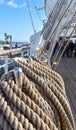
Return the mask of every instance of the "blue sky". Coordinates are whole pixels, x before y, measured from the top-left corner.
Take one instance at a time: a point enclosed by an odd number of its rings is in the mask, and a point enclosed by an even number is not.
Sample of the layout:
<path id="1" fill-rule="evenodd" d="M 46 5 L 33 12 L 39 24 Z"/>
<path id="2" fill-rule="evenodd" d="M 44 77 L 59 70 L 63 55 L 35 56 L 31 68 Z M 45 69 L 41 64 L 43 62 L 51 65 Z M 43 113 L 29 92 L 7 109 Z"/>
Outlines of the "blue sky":
<path id="1" fill-rule="evenodd" d="M 27 6 L 27 2 L 26 2 L 27 0 L 0 0 L 0 40 L 4 40 L 4 34 L 5 32 L 10 35 L 12 35 L 13 39 L 13 41 L 29 41 L 30 37 L 33 33 L 33 29 L 32 27 L 30 18 Z M 44 10 L 39 11 L 37 12 L 35 8 L 35 6 L 36 4 L 36 7 L 40 7 L 44 6 L 44 0 L 28 0 L 31 12 L 34 24 L 36 31 L 38 31 L 42 29 L 43 25 L 41 21 L 42 20 L 46 18 Z M 39 19 L 41 18 L 41 20 Z M 40 15 L 40 18 L 39 17 Z"/>

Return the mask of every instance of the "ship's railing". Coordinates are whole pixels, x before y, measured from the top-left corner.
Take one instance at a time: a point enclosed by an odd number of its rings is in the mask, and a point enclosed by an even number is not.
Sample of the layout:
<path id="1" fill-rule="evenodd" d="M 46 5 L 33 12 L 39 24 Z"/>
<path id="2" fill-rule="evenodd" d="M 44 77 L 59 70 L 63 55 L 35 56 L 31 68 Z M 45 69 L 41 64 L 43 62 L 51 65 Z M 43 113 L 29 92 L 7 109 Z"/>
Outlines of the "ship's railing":
<path id="1" fill-rule="evenodd" d="M 46 47 L 48 43 L 48 40 L 50 42 L 49 49 L 47 53 L 47 58 L 48 56 L 47 60 L 48 58 L 48 62 L 50 65 L 50 60 L 52 56 L 52 53 L 56 43 L 57 38 L 59 38 L 59 35 L 61 31 L 63 19 L 64 19 L 66 15 L 66 11 L 68 15 L 68 10 L 69 10 L 71 5 L 74 4 L 73 0 L 70 0 L 67 4 L 65 0 L 66 5 L 65 3 L 64 6 L 65 4 L 65 8 L 61 9 L 60 13 L 61 15 L 58 16 L 55 22 L 54 26 L 52 26 L 52 28 L 50 32 L 49 33 L 47 40 L 45 40 L 43 45 L 42 48 L 43 50 L 41 54 L 43 57 L 43 55 L 46 51 Z M 43 37 L 45 32 L 45 35 L 48 30 L 49 31 L 46 26 L 45 27 L 43 30 Z M 50 26 L 51 28 L 50 24 L 48 24 L 51 23 L 50 21 L 49 23 L 47 22 L 47 24 L 49 27 L 50 25 L 49 29 L 50 29 Z M 50 20 L 49 18 L 48 21 Z M 47 31 L 45 30 L 47 29 Z M 62 11 L 62 14 L 61 13 Z"/>
<path id="2" fill-rule="evenodd" d="M 12 64 L 13 62 L 13 58 L 12 57 L 16 55 L 20 55 L 20 57 L 24 57 L 25 54 L 24 53 L 25 50 L 28 49 L 29 49 L 29 53 L 30 52 L 30 48 L 23 47 L 25 48 L 20 48 L 7 50 L 4 50 L 0 52 L 0 57 L 4 62 L 4 64 L 2 65 L 0 65 L 0 69 L 4 68 L 4 72 L 7 73 L 8 73 L 9 64 Z M 9 57 L 10 55 L 10 59 Z M 10 60 L 10 61 L 9 62 L 9 60 Z"/>
<path id="3" fill-rule="evenodd" d="M 38 45 L 38 48 L 43 48 L 43 50 L 42 55 L 43 53 L 46 49 L 46 47 L 48 43 L 49 42 L 50 42 L 49 51 L 51 53 L 52 53 L 52 51 L 54 47 L 50 47 L 53 46 L 55 46 L 54 42 L 52 42 L 53 40 L 56 41 L 58 35 L 61 27 L 61 22 L 63 18 L 64 17 L 62 17 L 65 12 L 65 11 L 67 7 L 66 1 L 64 0 L 58 0 L 56 3 L 56 4 L 47 22 L 45 26 L 42 31 L 41 36 L 41 38 Z M 49 57 L 51 57 L 51 54 L 50 55 L 48 54 L 48 62 L 50 58 Z M 54 32 L 54 31 L 57 26 L 57 31 Z M 58 24 L 60 20 L 60 24 L 58 26 Z M 65 5 L 66 8 L 64 8 Z M 51 39 L 50 37 L 51 35 Z"/>

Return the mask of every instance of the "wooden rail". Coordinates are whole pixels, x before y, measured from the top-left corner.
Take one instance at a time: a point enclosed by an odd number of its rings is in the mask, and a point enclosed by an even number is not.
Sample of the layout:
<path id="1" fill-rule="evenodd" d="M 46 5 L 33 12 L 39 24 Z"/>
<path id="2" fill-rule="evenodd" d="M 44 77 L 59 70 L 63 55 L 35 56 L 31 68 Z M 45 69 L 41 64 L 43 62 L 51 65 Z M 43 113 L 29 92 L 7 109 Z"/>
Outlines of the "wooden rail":
<path id="1" fill-rule="evenodd" d="M 0 69 L 3 67 L 4 68 L 4 72 L 7 73 L 8 73 L 8 70 L 9 66 L 8 65 L 12 62 L 13 62 L 13 59 L 11 59 L 12 61 L 10 63 L 9 60 L 9 55 L 12 54 L 11 57 L 12 58 L 12 55 L 19 53 L 20 53 L 22 58 L 24 55 L 24 50 L 28 49 L 26 47 L 22 47 L 20 48 L 12 49 L 8 50 L 4 50 L 0 52 L 0 57 L 4 57 L 3 58 L 5 62 L 6 63 L 2 65 L 1 64 Z M 28 48 L 29 50 L 29 47 Z"/>
<path id="2" fill-rule="evenodd" d="M 0 56 L 8 55 L 8 54 L 20 51 L 22 51 L 22 48 L 16 48 L 18 49 L 14 49 L 2 51 L 0 52 Z"/>
<path id="3" fill-rule="evenodd" d="M 8 59 L 9 55 L 10 54 L 14 54 L 18 52 L 22 53 L 21 54 L 21 57 L 23 57 L 23 48 L 15 48 L 17 49 L 4 50 L 0 52 L 0 57 L 3 57 L 4 58 L 5 64 L 4 64 L 0 66 L 0 70 L 3 66 L 4 70 L 5 71 L 3 72 L 8 73 L 8 65 L 12 62 L 13 64 L 13 59 L 10 63 L 9 61 L 9 57 Z"/>

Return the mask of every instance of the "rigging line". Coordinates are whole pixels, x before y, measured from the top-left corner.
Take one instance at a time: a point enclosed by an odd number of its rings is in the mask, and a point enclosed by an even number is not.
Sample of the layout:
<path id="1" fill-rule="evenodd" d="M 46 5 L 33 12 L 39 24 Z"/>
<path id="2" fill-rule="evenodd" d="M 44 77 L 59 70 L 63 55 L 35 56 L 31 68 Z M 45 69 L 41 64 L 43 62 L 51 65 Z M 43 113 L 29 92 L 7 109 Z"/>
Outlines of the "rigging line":
<path id="1" fill-rule="evenodd" d="M 46 44 L 44 48 L 43 49 L 43 53 L 46 49 L 47 43 L 47 41 L 51 40 L 52 37 L 56 31 L 58 26 L 59 26 L 59 25 L 61 21 L 64 17 L 66 13 L 66 12 L 69 8 L 71 4 L 73 1 L 74 0 L 71 0 L 66 9 L 59 21 L 56 27 L 53 31 L 51 35 L 50 35 L 46 41 Z M 50 59 L 50 58 L 49 57 L 49 59 Z"/>
<path id="2" fill-rule="evenodd" d="M 57 62 L 57 65 L 55 67 L 55 71 L 56 69 L 59 64 L 64 52 L 68 44 L 72 34 L 73 34 L 74 30 L 74 28 L 70 36 L 69 37 L 69 38 L 61 54 Z"/>
<path id="3" fill-rule="evenodd" d="M 58 26 L 65 15 L 67 10 L 69 9 L 69 7 L 73 1 L 74 0 L 71 0 L 68 6 L 67 7 L 67 8 L 59 21 L 56 27 L 52 33 L 50 37 L 49 35 L 49 39 L 48 37 L 47 41 L 50 40 L 51 40 L 51 38 L 57 29 Z"/>
<path id="4" fill-rule="evenodd" d="M 54 60 L 55 62 L 57 58 L 61 48 L 62 48 L 64 40 L 63 40 L 62 38 L 62 43 L 61 41 L 60 46 L 56 52 L 58 53 L 55 53 L 55 54 L 54 58 L 55 56 Z M 68 33 L 69 27 L 73 19 L 74 19 L 75 15 L 76 12 L 75 12 L 68 26 L 68 28 L 66 32 L 65 31 L 64 39 L 66 38 L 66 34 Z"/>
<path id="5" fill-rule="evenodd" d="M 49 25 L 50 25 L 51 20 L 50 22 L 51 17 L 54 17 L 55 14 L 59 4 L 60 0 L 56 2 L 50 14 L 47 22 L 44 29 L 43 28 L 43 33 L 47 32 L 46 33 L 49 31 L 47 30 L 46 32 L 45 28 Z M 57 19 L 56 17 L 55 19 Z M 58 16 L 57 15 L 57 17 L 58 17 Z M 54 21 L 55 21 L 55 20 L 54 19 Z"/>
<path id="6" fill-rule="evenodd" d="M 44 52 L 46 50 L 47 42 L 50 41 L 54 34 L 56 32 L 59 25 L 64 16 L 65 16 L 66 12 L 69 8 L 69 7 L 73 1 L 74 0 L 71 0 L 65 11 L 59 21 L 57 25 L 50 36 L 48 38 L 46 41 L 46 44 L 43 50 Z"/>
<path id="7" fill-rule="evenodd" d="M 65 35 L 63 40 L 62 38 L 62 42 L 60 43 L 60 47 L 57 49 L 53 59 L 55 60 L 53 61 L 56 61 L 59 53 L 61 49 L 63 46 L 63 42 L 65 42 L 64 39 L 66 38 L 66 34 L 67 34 L 68 30 L 67 31 Z"/>
<path id="8" fill-rule="evenodd" d="M 34 0 L 33 0 L 33 4 L 35 8 L 35 9 L 40 21 L 43 23 L 40 15 L 37 10 L 37 8 Z"/>
<path id="9" fill-rule="evenodd" d="M 64 52 L 67 46 L 72 34 L 73 34 L 74 30 L 74 28 L 70 35 L 66 44 L 62 53 L 61 54 L 61 55 L 58 60 L 57 64 L 54 69 L 55 71 L 56 69 L 59 64 Z M 75 27 L 76 29 L 76 24 Z"/>
<path id="10" fill-rule="evenodd" d="M 46 4 L 49 10 L 50 11 L 51 11 L 50 6 L 49 8 L 48 4 Z"/>
<path id="11" fill-rule="evenodd" d="M 53 10 L 55 7 L 57 3 L 58 2 L 56 2 L 52 10 L 51 10 L 50 6 L 46 3 L 47 6 L 50 12 L 51 12 L 49 18 L 50 18 L 53 12 Z"/>
<path id="12" fill-rule="evenodd" d="M 46 3 L 47 6 L 50 12 L 51 12 L 51 10 L 50 6 Z M 45 5 L 44 6 L 44 8 L 46 8 Z M 43 8 L 43 7 L 41 8 L 42 10 Z M 38 0 L 38 2 L 39 2 L 39 1 Z M 40 3 L 39 4 L 40 6 Z"/>
<path id="13" fill-rule="evenodd" d="M 58 52 L 57 53 L 56 55 L 55 53 L 55 57 L 54 61 L 56 61 L 61 48 L 62 48 L 64 40 L 66 37 L 67 32 L 68 34 L 69 27 L 71 23 L 75 17 L 76 15 L 76 10 L 74 14 L 72 17 L 71 21 L 69 23 L 68 28 L 65 34 L 64 39 L 62 39 L 61 45 Z"/>
<path id="14" fill-rule="evenodd" d="M 37 7 L 35 6 L 36 11 L 39 18 L 42 23 L 42 21 L 41 17 L 37 10 Z"/>
<path id="15" fill-rule="evenodd" d="M 33 1 L 33 4 L 36 10 L 36 12 L 38 16 L 40 21 L 41 21 L 42 25 L 44 25 L 44 21 L 46 20 L 42 20 L 41 15 L 40 17 L 39 11 L 44 9 L 46 7 L 38 8 L 37 7 L 35 3 L 35 1 Z M 45 11 L 43 12 L 45 13 Z M 45 15 L 46 15 L 47 14 L 45 14 Z"/>
<path id="16" fill-rule="evenodd" d="M 46 42 L 50 40 L 51 40 L 52 37 L 57 30 L 58 27 L 60 23 L 64 17 L 66 13 L 66 12 L 69 8 L 71 4 L 73 1 L 74 0 L 71 0 L 65 11 L 59 21 L 56 27 L 53 31 L 52 33 L 48 38 Z M 50 60 L 50 56 L 49 54 L 49 58 Z M 49 49 L 49 51 L 50 51 L 50 50 Z"/>
<path id="17" fill-rule="evenodd" d="M 32 25 L 34 33 L 36 34 L 36 30 L 34 24 L 31 13 L 28 0 L 26 0 L 28 9 L 29 11 L 29 13 Z"/>
<path id="18" fill-rule="evenodd" d="M 52 14 L 54 9 L 57 5 L 57 2 L 56 2 L 52 10 L 52 12 L 49 6 L 47 5 L 49 9 L 51 12 L 50 16 L 48 17 L 50 18 Z"/>

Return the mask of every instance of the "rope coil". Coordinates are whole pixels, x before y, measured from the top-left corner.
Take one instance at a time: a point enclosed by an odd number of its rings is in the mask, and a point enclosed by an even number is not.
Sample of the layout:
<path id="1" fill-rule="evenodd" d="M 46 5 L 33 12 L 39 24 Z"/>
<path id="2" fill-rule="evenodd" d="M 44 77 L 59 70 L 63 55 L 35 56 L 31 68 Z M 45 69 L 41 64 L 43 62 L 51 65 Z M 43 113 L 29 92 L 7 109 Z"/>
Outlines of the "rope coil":
<path id="1" fill-rule="evenodd" d="M 24 59 L 19 58 L 15 58 L 14 60 L 17 66 L 21 67 L 22 68 L 24 73 L 23 72 L 22 79 L 23 79 L 22 86 L 22 90 L 20 89 L 16 83 L 16 78 L 15 80 L 14 72 L 12 71 L 7 74 L 5 74 L 1 77 L 0 86 L 0 125 L 1 129 L 6 130 L 4 129 L 13 130 L 75 130 L 75 125 L 73 117 L 69 104 L 68 100 L 66 95 L 65 88 L 63 80 L 60 75 L 55 72 L 52 70 L 44 66 L 43 63 L 38 61 L 38 59 L 33 59 L 32 63 L 28 62 L 23 58 Z"/>

